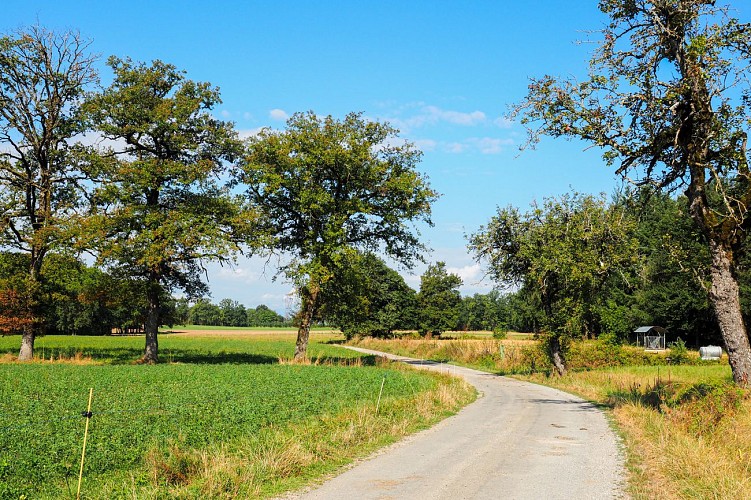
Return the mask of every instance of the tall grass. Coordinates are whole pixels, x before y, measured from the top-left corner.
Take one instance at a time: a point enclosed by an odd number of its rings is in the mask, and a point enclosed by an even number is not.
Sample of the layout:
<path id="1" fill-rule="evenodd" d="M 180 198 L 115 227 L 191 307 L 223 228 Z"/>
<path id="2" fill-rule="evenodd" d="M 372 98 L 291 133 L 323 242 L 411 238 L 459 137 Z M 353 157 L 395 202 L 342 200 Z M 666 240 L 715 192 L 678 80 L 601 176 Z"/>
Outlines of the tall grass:
<path id="1" fill-rule="evenodd" d="M 538 372 L 551 373 L 552 365 L 540 342 L 532 339 L 401 339 L 385 339 L 363 338 L 352 341 L 353 345 L 366 348 L 437 361 L 450 361 L 487 371 L 505 375 L 512 374 L 528 374 Z M 605 367 L 635 365 L 667 365 L 670 361 L 670 352 L 654 353 L 647 353 L 643 349 L 629 346 L 606 345 L 598 341 L 573 342 L 567 357 L 569 368 L 573 370 L 585 370 Z"/>

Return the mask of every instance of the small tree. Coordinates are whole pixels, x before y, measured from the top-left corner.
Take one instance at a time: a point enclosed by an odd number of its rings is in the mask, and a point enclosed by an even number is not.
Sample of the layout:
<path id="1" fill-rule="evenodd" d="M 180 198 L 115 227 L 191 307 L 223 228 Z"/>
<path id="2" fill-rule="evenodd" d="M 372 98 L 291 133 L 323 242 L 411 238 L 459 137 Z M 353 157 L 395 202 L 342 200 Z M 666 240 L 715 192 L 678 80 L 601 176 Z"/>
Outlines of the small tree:
<path id="1" fill-rule="evenodd" d="M 624 276 L 635 263 L 637 252 L 637 240 L 632 237 L 633 222 L 620 207 L 607 207 L 605 199 L 575 194 L 555 199 L 546 199 L 542 207 L 534 205 L 529 212 L 521 213 L 514 208 L 499 209 L 488 225 L 470 237 L 470 247 L 477 259 L 488 263 L 490 275 L 501 284 L 522 284 L 535 291 L 544 315 L 544 327 L 550 334 L 551 359 L 560 375 L 566 372 L 564 350 L 567 339 L 576 336 L 590 336 L 595 332 L 598 321 L 597 312 L 604 304 L 603 289 L 612 277 Z"/>
<path id="2" fill-rule="evenodd" d="M 417 296 L 419 311 L 418 315 L 420 332 L 428 336 L 439 335 L 444 331 L 456 329 L 459 318 L 459 310 L 462 300 L 461 295 L 458 289 L 463 283 L 459 276 L 448 272 L 444 262 L 438 262 L 428 267 L 421 277 L 420 291 Z"/>
<path id="3" fill-rule="evenodd" d="M 340 121 L 329 116 L 322 119 L 311 112 L 294 114 L 288 121 L 286 131 L 263 130 L 249 141 L 247 155 L 237 182 L 244 184 L 251 209 L 259 215 L 254 233 L 262 235 L 268 249 L 288 253 L 293 259 L 283 270 L 295 285 L 301 300 L 300 322 L 295 353 L 296 360 L 306 356 L 311 321 L 318 312 L 322 287 L 332 278 L 337 267 L 350 249 L 380 249 L 403 265 L 410 266 L 424 248 L 419 242 L 415 230 L 407 224 L 423 221 L 430 224 L 431 203 L 438 197 L 416 168 L 422 154 L 410 144 L 399 140 L 396 130 L 383 123 L 366 121 L 360 113 L 351 113 Z"/>
<path id="4" fill-rule="evenodd" d="M 610 17 L 610 24 L 602 31 L 603 39 L 592 59 L 590 77 L 581 82 L 548 76 L 531 81 L 527 98 L 515 108 L 529 128 L 532 144 L 542 135 L 576 137 L 605 149 L 604 157 L 609 164 L 618 163 L 617 172 L 625 176 L 636 176 L 635 182 L 665 189 L 685 189 L 691 215 L 705 236 L 711 257 L 709 294 L 727 349 L 734 379 L 738 384 L 747 385 L 751 382 L 751 347 L 741 312 L 736 267 L 740 248 L 750 224 L 748 208 L 751 204 L 751 176 L 748 163 L 747 135 L 751 118 L 751 86 L 747 75 L 751 58 L 751 26 L 729 16 L 729 8 L 717 6 L 715 0 L 600 0 L 599 9 Z"/>
<path id="5" fill-rule="evenodd" d="M 118 268 L 143 281 L 148 305 L 145 328 L 146 340 L 143 361 L 150 363 L 158 362 L 158 330 L 164 292 L 179 289 L 194 297 L 206 292 L 206 285 L 201 279 L 203 261 L 207 259 L 225 261 L 231 259 L 238 248 L 236 233 L 240 219 L 239 205 L 217 181 L 226 168 L 225 162 L 236 158 L 241 147 L 231 124 L 214 119 L 208 112 L 220 101 L 218 89 L 189 80 L 173 66 L 156 60 L 149 66 L 113 57 L 108 61 L 115 73 L 114 83 L 101 94 L 94 97 L 86 104 L 98 131 L 106 138 L 121 146 L 108 161 L 97 163 L 102 183 L 96 194 L 98 212 L 89 218 L 87 235 L 98 249 L 99 262 L 114 268 Z"/>

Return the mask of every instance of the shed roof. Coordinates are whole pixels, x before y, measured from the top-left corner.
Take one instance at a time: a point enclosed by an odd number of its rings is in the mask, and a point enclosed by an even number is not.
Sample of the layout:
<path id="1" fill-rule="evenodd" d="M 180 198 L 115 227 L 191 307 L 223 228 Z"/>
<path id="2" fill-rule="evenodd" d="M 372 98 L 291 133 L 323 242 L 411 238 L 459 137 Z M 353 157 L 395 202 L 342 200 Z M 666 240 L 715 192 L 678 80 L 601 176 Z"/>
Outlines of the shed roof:
<path id="1" fill-rule="evenodd" d="M 647 333 L 653 330 L 659 333 L 665 333 L 666 329 L 662 327 L 658 326 L 641 326 L 634 330 L 634 333 Z"/>

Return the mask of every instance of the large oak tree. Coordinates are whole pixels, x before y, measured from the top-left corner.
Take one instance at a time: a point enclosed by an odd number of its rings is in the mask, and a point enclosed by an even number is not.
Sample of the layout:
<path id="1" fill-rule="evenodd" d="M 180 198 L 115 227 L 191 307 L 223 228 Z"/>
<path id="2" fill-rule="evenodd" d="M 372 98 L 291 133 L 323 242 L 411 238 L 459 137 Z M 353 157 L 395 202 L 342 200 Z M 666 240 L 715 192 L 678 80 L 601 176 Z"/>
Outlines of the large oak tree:
<path id="1" fill-rule="evenodd" d="M 97 212 L 88 218 L 88 234 L 98 252 L 99 262 L 144 283 L 148 309 L 145 327 L 146 340 L 144 362 L 158 362 L 158 331 L 163 292 L 178 289 L 195 296 L 206 292 L 202 263 L 207 260 L 228 261 L 238 249 L 239 205 L 220 183 L 228 162 L 234 160 L 242 149 L 232 124 L 211 117 L 210 110 L 220 102 L 219 91 L 208 84 L 191 81 L 172 65 L 157 61 L 148 65 L 112 57 L 109 62 L 115 73 L 114 82 L 102 93 L 92 98 L 86 106 L 96 128 L 114 146 L 97 165 L 101 184 L 96 193 Z"/>
<path id="2" fill-rule="evenodd" d="M 72 214 L 79 208 L 81 182 L 85 177 L 78 167 L 77 152 L 81 146 L 74 139 L 86 129 L 79 113 L 79 105 L 88 86 L 98 78 L 93 67 L 94 57 L 87 53 L 88 43 L 76 33 L 55 33 L 36 26 L 0 38 L 0 245 L 27 254 L 29 258 L 28 275 L 20 290 L 3 292 L 17 298 L 24 297 L 28 320 L 24 326 L 19 356 L 20 361 L 33 359 L 34 340 L 43 327 L 38 309 L 42 305 L 37 293 L 40 288 L 44 260 L 49 253 L 66 246 L 66 227 Z"/>
<path id="3" fill-rule="evenodd" d="M 300 323 L 295 354 L 296 360 L 306 356 L 310 325 L 319 307 L 322 286 L 331 279 L 351 249 L 380 250 L 404 265 L 410 265 L 424 248 L 419 242 L 414 222 L 430 222 L 431 204 L 438 196 L 416 169 L 422 153 L 398 138 L 397 131 L 387 124 L 366 120 L 360 113 L 350 113 L 342 121 L 329 116 L 321 118 L 310 112 L 294 114 L 288 121 L 284 132 L 265 129 L 250 140 L 244 165 L 238 181 L 244 184 L 251 208 L 258 213 L 258 223 L 254 234 L 262 235 L 268 248 L 287 253 L 293 260 L 283 269 L 295 285 L 301 299 Z"/>
<path id="4" fill-rule="evenodd" d="M 727 349 L 735 382 L 744 385 L 751 383 L 751 348 L 741 313 L 736 267 L 739 248 L 750 223 L 748 209 L 751 202 L 751 188 L 748 161 L 747 133 L 751 120 L 751 88 L 748 69 L 751 62 L 751 26 L 730 16 L 728 7 L 716 6 L 715 0 L 601 0 L 598 8 L 611 19 L 592 59 L 590 76 L 582 81 L 547 76 L 531 81 L 527 98 L 515 108 L 529 128 L 533 144 L 542 135 L 578 138 L 603 148 L 606 161 L 617 166 L 617 172 L 639 183 L 685 191 L 692 216 L 702 230 L 711 254 L 711 283 L 709 293 Z"/>

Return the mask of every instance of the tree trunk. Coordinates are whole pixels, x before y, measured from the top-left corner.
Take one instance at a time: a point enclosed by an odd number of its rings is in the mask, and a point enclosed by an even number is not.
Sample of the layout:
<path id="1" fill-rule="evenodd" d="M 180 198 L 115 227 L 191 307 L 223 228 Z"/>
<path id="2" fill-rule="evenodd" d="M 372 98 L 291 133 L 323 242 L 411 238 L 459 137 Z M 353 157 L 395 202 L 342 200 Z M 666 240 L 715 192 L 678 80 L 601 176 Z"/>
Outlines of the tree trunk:
<path id="1" fill-rule="evenodd" d="M 550 338 L 550 352 L 551 360 L 558 375 L 563 376 L 567 373 L 567 369 L 565 364 L 565 360 L 561 346 L 560 339 L 557 335 Z"/>
<path id="2" fill-rule="evenodd" d="M 294 360 L 301 361 L 307 357 L 307 349 L 309 338 L 310 328 L 317 305 L 317 301 L 319 289 L 316 285 L 310 285 L 307 290 L 303 290 L 301 294 L 302 302 L 302 306 L 300 322 L 294 356 Z"/>
<path id="3" fill-rule="evenodd" d="M 31 265 L 29 271 L 27 286 L 27 291 L 31 293 L 27 298 L 22 308 L 30 315 L 31 323 L 24 326 L 18 360 L 20 361 L 30 361 L 33 359 L 35 339 L 42 327 L 41 322 L 41 315 L 39 305 L 39 285 L 41 273 L 42 258 L 44 254 L 44 250 L 33 250 L 31 256 Z"/>
<path id="4" fill-rule="evenodd" d="M 726 347 L 734 380 L 740 386 L 748 387 L 751 380 L 751 347 L 741 312 L 738 282 L 733 273 L 732 254 L 719 243 L 710 240 L 710 249 L 712 260 L 710 271 L 711 276 L 710 299 L 714 309 Z"/>
<path id="5" fill-rule="evenodd" d="M 147 292 L 148 304 L 147 318 L 144 326 L 145 332 L 145 348 L 144 355 L 142 359 L 143 363 L 153 364 L 158 363 L 158 334 L 160 306 L 159 294 L 160 290 L 157 284 L 152 283 L 149 287 L 149 291 Z"/>
<path id="6" fill-rule="evenodd" d="M 30 361 L 33 359 L 34 349 L 34 343 L 36 334 L 34 325 L 26 325 L 23 330 L 22 339 L 18 360 L 21 361 Z"/>

